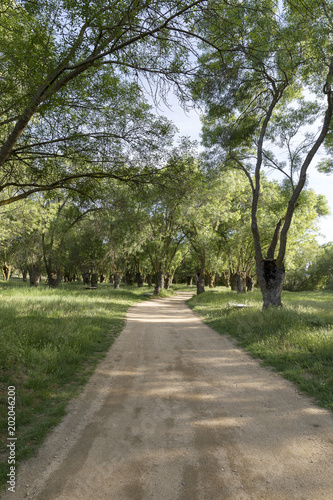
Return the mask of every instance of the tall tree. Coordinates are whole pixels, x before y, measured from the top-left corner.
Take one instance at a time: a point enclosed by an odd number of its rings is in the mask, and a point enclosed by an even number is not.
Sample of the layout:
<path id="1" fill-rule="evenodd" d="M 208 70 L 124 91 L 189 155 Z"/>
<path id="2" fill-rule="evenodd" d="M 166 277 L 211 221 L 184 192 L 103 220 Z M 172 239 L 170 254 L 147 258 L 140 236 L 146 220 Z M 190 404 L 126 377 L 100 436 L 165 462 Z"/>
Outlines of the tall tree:
<path id="1" fill-rule="evenodd" d="M 192 87 L 194 96 L 203 102 L 206 108 L 203 132 L 205 144 L 213 149 L 211 159 L 221 164 L 240 169 L 245 173 L 252 189 L 252 202 L 251 225 L 255 251 L 257 277 L 263 296 L 263 306 L 275 305 L 282 306 L 281 295 L 285 274 L 285 258 L 288 234 L 302 190 L 306 184 L 308 169 L 315 155 L 329 133 L 333 115 L 333 49 L 330 41 L 333 2 L 307 2 L 306 6 L 287 1 L 276 3 L 269 0 L 250 0 L 226 5 L 213 2 L 209 17 L 197 23 L 205 37 L 210 39 L 211 46 L 204 45 L 200 71 Z M 259 215 L 262 185 L 262 171 L 265 166 L 276 170 L 284 176 L 290 189 L 290 195 L 285 207 L 285 212 L 276 224 L 266 253 L 262 246 Z M 313 132 L 305 127 L 310 124 L 318 124 L 320 130 Z M 280 147 L 278 155 L 273 153 Z"/>
<path id="2" fill-rule="evenodd" d="M 3 0 L 0 14 L 0 190 L 13 186 L 16 191 L 9 197 L 0 199 L 2 205 L 25 197 L 34 192 L 62 187 L 78 188 L 76 181 L 84 177 L 97 178 L 108 176 L 120 179 L 137 181 L 142 171 L 138 165 L 138 157 L 146 156 L 146 167 L 156 164 L 150 153 L 162 147 L 162 137 L 168 135 L 170 127 L 164 120 L 153 118 L 142 98 L 141 84 L 155 78 L 157 82 L 175 82 L 188 56 L 188 34 L 191 27 L 191 12 L 205 1 L 168 0 L 164 2 L 139 0 L 110 1 L 20 0 Z"/>

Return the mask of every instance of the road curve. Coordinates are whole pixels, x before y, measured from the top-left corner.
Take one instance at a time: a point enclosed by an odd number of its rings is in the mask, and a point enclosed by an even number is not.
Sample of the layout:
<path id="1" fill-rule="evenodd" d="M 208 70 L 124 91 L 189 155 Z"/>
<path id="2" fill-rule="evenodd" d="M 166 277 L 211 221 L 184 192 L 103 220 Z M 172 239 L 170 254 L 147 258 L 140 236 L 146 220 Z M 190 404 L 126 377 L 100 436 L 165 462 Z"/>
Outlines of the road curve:
<path id="1" fill-rule="evenodd" d="M 299 395 L 295 387 L 277 374 L 263 368 L 226 337 L 221 336 L 205 325 L 184 303 L 190 294 L 180 293 L 172 298 L 145 301 L 129 309 L 125 328 L 99 366 L 80 396 L 70 403 L 66 417 L 47 439 L 36 457 L 23 464 L 17 479 L 16 493 L 6 492 L 2 498 L 16 500 L 246 500 L 333 499 L 333 418 L 330 412 L 318 408 L 306 397 Z"/>

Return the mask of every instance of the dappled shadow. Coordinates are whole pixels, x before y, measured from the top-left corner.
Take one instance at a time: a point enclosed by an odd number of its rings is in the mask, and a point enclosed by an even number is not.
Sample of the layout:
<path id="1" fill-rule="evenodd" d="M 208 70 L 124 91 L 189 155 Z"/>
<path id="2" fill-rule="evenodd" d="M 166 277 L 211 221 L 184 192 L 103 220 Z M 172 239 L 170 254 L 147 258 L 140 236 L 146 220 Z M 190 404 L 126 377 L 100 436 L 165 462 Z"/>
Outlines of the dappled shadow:
<path id="1" fill-rule="evenodd" d="M 331 480 L 333 469 L 333 454 L 332 417 L 327 411 L 316 408 L 308 399 L 300 397 L 295 388 L 276 374 L 267 371 L 228 340 L 207 327 L 184 304 L 184 295 L 164 300 L 152 300 L 130 308 L 125 329 L 113 346 L 107 358 L 98 368 L 76 406 L 78 437 L 71 442 L 65 460 L 50 474 L 46 485 L 36 498 L 43 500 L 106 498 L 118 500 L 198 500 L 277 499 L 333 499 Z M 93 397 L 96 409 L 84 424 L 84 407 L 91 403 Z M 74 416 L 69 413 L 67 427 Z"/>

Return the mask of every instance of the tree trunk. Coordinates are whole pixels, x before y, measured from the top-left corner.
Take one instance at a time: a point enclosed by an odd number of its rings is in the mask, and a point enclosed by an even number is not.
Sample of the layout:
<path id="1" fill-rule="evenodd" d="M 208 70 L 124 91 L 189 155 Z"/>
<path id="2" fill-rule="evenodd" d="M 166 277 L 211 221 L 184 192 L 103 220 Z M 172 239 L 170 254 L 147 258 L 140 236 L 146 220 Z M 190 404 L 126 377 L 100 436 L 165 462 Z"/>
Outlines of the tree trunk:
<path id="1" fill-rule="evenodd" d="M 59 271 L 57 272 L 52 272 L 48 274 L 48 283 L 49 287 L 53 288 L 57 288 L 61 281 L 63 277 L 62 273 Z"/>
<path id="2" fill-rule="evenodd" d="M 209 288 L 214 288 L 215 286 L 215 275 L 210 273 L 208 275 L 208 284 Z"/>
<path id="3" fill-rule="evenodd" d="M 120 285 L 121 278 L 120 273 L 116 272 L 114 275 L 114 289 L 119 289 Z"/>
<path id="4" fill-rule="evenodd" d="M 206 260 L 205 258 L 206 254 L 205 249 L 200 257 L 200 265 L 201 265 L 197 280 L 197 293 L 198 295 L 205 292 L 205 274 L 206 276 L 205 270 L 206 264 Z"/>
<path id="5" fill-rule="evenodd" d="M 143 287 L 144 285 L 144 277 L 141 273 L 137 273 L 136 276 L 137 286 L 139 287 Z"/>
<path id="6" fill-rule="evenodd" d="M 146 279 L 148 286 L 152 286 L 153 284 L 152 280 L 152 276 L 151 274 L 147 274 Z"/>
<path id="7" fill-rule="evenodd" d="M 236 283 L 237 293 L 246 293 L 246 272 L 242 271 L 240 271 L 236 273 Z"/>
<path id="8" fill-rule="evenodd" d="M 84 286 L 85 285 L 89 285 L 90 283 L 90 272 L 82 272 L 82 277 Z"/>
<path id="9" fill-rule="evenodd" d="M 247 292 L 253 292 L 254 290 L 254 285 L 255 281 L 253 277 L 249 276 L 246 277 L 246 282 Z"/>
<path id="10" fill-rule="evenodd" d="M 102 283 L 106 282 L 106 275 L 102 274 L 100 276 L 100 283 Z"/>
<path id="11" fill-rule="evenodd" d="M 41 279 L 41 275 L 40 266 L 38 263 L 32 263 L 32 264 L 28 266 L 28 269 L 30 281 L 30 286 L 35 286 L 36 288 L 39 284 Z"/>
<path id="12" fill-rule="evenodd" d="M 169 274 L 166 274 L 164 284 L 164 288 L 168 290 L 169 290 L 173 280 L 173 276 Z"/>
<path id="13" fill-rule="evenodd" d="M 11 265 L 7 265 L 6 261 L 2 267 L 2 272 L 4 281 L 8 281 L 10 277 L 11 269 Z"/>
<path id="14" fill-rule="evenodd" d="M 270 306 L 275 306 L 282 307 L 281 295 L 285 276 L 285 271 L 284 266 L 279 268 L 276 264 L 276 260 L 270 259 L 266 259 L 256 266 L 258 282 L 263 296 L 263 309 L 266 309 Z"/>
<path id="15" fill-rule="evenodd" d="M 23 281 L 24 282 L 28 281 L 27 280 L 27 277 L 28 271 L 29 270 L 25 269 L 22 271 Z"/>
<path id="16" fill-rule="evenodd" d="M 164 275 L 162 271 L 157 271 L 155 277 L 155 286 L 154 293 L 157 295 L 159 295 L 164 286 Z"/>
<path id="17" fill-rule="evenodd" d="M 99 276 L 97 272 L 93 273 L 91 275 L 90 286 L 94 288 L 97 288 L 98 284 L 98 280 Z"/>

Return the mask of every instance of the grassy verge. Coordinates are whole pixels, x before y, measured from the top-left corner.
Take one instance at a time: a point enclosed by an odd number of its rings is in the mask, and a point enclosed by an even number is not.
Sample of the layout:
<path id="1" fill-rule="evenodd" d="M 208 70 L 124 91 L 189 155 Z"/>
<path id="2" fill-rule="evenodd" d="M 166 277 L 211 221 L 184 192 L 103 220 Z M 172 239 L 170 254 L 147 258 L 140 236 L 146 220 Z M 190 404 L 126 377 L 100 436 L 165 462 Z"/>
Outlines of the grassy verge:
<path id="1" fill-rule="evenodd" d="M 14 386 L 16 390 L 16 464 L 31 456 L 53 426 L 57 424 L 64 414 L 67 403 L 80 389 L 90 376 L 99 360 L 104 357 L 110 346 L 123 328 L 126 311 L 130 305 L 144 298 L 143 294 L 148 288 L 127 287 L 114 290 L 111 285 L 100 285 L 97 290 L 85 290 L 82 284 L 74 284 L 62 285 L 57 289 L 52 290 L 42 284 L 39 288 L 31 288 L 15 279 L 6 283 L 0 281 L 0 316 L 1 320 L 0 343 L 0 444 L 0 486 L 6 484 L 8 469 L 8 450 L 6 446 L 8 434 L 7 407 L 7 386 Z"/>
<path id="2" fill-rule="evenodd" d="M 315 398 L 318 405 L 333 410 L 333 292 L 325 292 L 283 293 L 284 309 L 273 309 L 262 311 L 261 293 L 256 290 L 253 294 L 239 295 L 222 287 L 215 292 L 210 291 L 192 298 L 188 303 L 202 318 L 204 322 L 221 334 L 228 334 L 236 339 L 240 345 L 248 351 L 253 357 L 260 358 L 264 364 L 272 367 L 285 377 L 297 384 L 300 390 Z M 248 306 L 240 309 L 235 305 L 242 302 Z"/>

